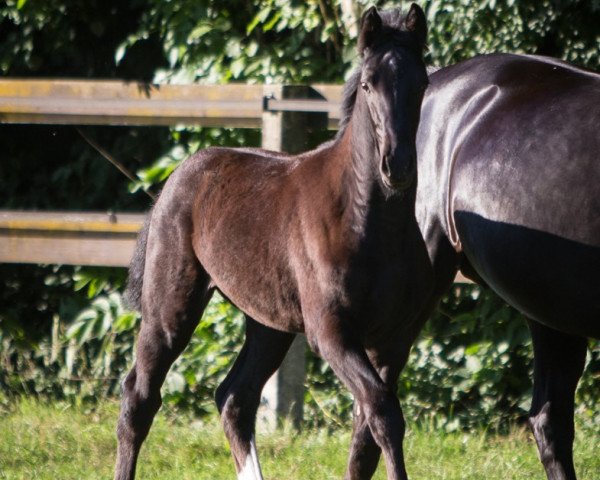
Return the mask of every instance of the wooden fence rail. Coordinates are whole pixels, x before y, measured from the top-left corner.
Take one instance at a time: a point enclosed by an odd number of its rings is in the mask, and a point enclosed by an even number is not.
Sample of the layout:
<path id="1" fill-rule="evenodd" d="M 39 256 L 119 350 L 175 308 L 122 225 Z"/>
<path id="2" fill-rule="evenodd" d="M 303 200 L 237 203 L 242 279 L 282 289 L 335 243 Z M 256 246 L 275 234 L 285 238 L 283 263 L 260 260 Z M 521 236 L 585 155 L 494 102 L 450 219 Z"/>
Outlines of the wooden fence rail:
<path id="1" fill-rule="evenodd" d="M 262 147 L 296 153 L 307 148 L 306 131 L 310 128 L 336 128 L 339 118 L 342 87 L 338 85 L 289 86 L 273 85 L 152 85 L 112 81 L 96 81 L 0 79 L 0 123 L 38 124 L 159 125 L 194 125 L 224 127 L 262 128 Z M 0 211 L 0 262 L 86 265 L 127 266 L 132 255 L 137 232 L 143 222 L 143 214 L 75 212 L 42 212 Z M 290 417 L 296 424 L 302 417 L 305 345 L 301 338 L 294 343 L 280 370 L 270 379 L 263 392 L 264 400 L 268 407 L 260 410 L 261 424 L 271 428 L 277 423 L 279 417 Z"/>
<path id="2" fill-rule="evenodd" d="M 81 212 L 36 212 L 0 210 L 0 263 L 21 263 L 56 264 L 123 267 L 128 265 L 133 252 L 138 231 L 143 223 L 144 215 L 140 214 Z"/>
<path id="3" fill-rule="evenodd" d="M 337 128 L 342 87 L 338 85 L 290 86 L 272 85 L 151 85 L 113 81 L 91 81 L 2 79 L 0 83 L 0 123 L 40 124 L 159 125 L 194 125 L 224 127 L 262 128 L 262 147 L 296 153 L 307 148 L 306 131 L 310 128 Z M 136 232 L 141 226 L 143 215 L 85 213 L 1 211 L 0 216 L 0 262 L 125 266 L 129 263 L 135 243 Z M 260 424 L 272 429 L 283 416 L 297 423 L 302 419 L 306 342 L 299 338 L 292 346 L 283 364 L 265 386 L 263 397 L 266 408 L 260 408 Z"/>
<path id="4" fill-rule="evenodd" d="M 190 125 L 249 128 L 262 128 L 264 111 L 324 112 L 328 114 L 329 128 L 335 128 L 339 119 L 341 93 L 342 87 L 338 85 L 313 85 L 305 98 L 289 100 L 271 95 L 272 86 L 236 84 L 218 85 L 156 85 L 117 81 L 45 80 L 5 79 L 0 81 L 0 123 L 100 125 Z"/>

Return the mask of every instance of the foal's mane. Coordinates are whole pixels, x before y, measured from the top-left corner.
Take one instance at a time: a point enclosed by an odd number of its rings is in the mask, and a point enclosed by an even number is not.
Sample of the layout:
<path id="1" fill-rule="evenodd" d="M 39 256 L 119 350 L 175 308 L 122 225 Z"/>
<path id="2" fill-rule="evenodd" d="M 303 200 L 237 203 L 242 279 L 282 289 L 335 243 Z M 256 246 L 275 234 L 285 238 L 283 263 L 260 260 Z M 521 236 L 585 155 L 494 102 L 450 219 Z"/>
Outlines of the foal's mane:
<path id="1" fill-rule="evenodd" d="M 360 65 L 354 69 L 354 70 L 344 85 L 342 96 L 341 117 L 339 123 L 339 129 L 336 138 L 341 138 L 343 135 L 352 115 L 356 99 L 356 96 L 361 74 L 361 67 Z"/>
<path id="2" fill-rule="evenodd" d="M 421 48 L 413 36 L 408 33 L 405 24 L 406 15 L 399 8 L 379 12 L 382 21 L 383 29 L 383 41 L 391 41 L 400 46 L 408 47 L 420 52 Z M 357 90 L 360 83 L 362 63 L 362 60 L 344 84 L 342 96 L 341 117 L 339 124 L 339 130 L 335 138 L 340 138 L 343 134 L 349 122 L 352 115 L 356 99 Z"/>

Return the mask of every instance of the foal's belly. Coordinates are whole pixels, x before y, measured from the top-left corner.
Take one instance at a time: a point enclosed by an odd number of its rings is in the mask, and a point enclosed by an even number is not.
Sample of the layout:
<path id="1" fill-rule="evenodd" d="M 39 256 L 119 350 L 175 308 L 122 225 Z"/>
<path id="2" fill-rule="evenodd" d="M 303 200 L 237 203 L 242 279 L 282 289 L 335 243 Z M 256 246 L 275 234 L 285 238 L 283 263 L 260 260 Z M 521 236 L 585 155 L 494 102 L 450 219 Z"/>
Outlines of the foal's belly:
<path id="1" fill-rule="evenodd" d="M 476 271 L 490 287 L 508 302 L 529 317 L 558 330 L 580 335 L 600 338 L 600 247 L 578 242 L 538 230 L 502 222 L 493 221 L 473 213 L 455 212 L 457 229 L 465 255 Z"/>
<path id="2" fill-rule="evenodd" d="M 216 287 L 239 309 L 262 324 L 278 330 L 298 333 L 304 331 L 297 287 L 287 262 L 285 254 L 279 249 L 280 245 L 270 245 L 269 239 L 264 239 L 250 233 L 246 236 L 232 235 L 222 235 L 216 227 L 209 235 L 200 236 L 196 252 L 198 259 Z"/>

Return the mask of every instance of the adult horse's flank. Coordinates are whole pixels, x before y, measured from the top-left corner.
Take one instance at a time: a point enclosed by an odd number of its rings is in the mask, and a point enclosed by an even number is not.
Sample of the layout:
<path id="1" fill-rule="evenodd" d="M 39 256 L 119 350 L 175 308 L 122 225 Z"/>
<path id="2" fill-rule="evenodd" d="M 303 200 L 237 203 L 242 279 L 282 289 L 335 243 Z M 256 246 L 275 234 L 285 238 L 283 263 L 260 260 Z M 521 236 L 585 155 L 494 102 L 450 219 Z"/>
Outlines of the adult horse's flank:
<path id="1" fill-rule="evenodd" d="M 433 306 L 450 285 L 459 267 L 465 275 L 488 286 L 528 317 L 534 346 L 534 386 L 530 423 L 549 480 L 571 480 L 576 478 L 572 457 L 574 393 L 585 363 L 586 337 L 600 338 L 600 75 L 548 58 L 512 55 L 490 55 L 475 58 L 433 73 L 423 102 L 417 140 L 419 182 L 415 212 L 435 271 L 435 289 L 429 303 Z M 372 439 L 350 460 L 363 468 L 374 463 L 380 454 Z"/>
<path id="2" fill-rule="evenodd" d="M 115 479 L 133 479 L 138 452 L 161 402 L 160 388 L 170 366 L 185 347 L 215 287 L 249 316 L 246 342 L 231 372 L 217 391 L 217 401 L 240 479 L 262 479 L 254 442 L 254 421 L 261 389 L 287 351 L 295 333 L 304 331 L 312 348 L 326 360 L 361 405 L 366 425 L 384 454 L 389 479 L 406 479 L 401 442 L 405 425 L 395 391 L 395 345 L 416 334 L 410 322 L 399 322 L 398 318 L 416 318 L 418 302 L 403 302 L 402 290 L 425 292 L 431 278 L 420 272 L 419 264 L 428 264 L 414 215 L 416 160 L 415 139 L 422 97 L 428 80 L 421 55 L 427 31 L 422 10 L 414 4 L 404 18 L 398 11 L 378 13 L 373 7 L 364 14 L 359 41 L 361 88 L 351 89 L 353 112 L 337 139 L 299 157 L 253 149 L 207 148 L 185 161 L 169 179 L 141 235 L 131 270 L 131 295 L 141 301 L 142 319 L 135 364 L 125 380 L 118 429 L 118 454 Z"/>

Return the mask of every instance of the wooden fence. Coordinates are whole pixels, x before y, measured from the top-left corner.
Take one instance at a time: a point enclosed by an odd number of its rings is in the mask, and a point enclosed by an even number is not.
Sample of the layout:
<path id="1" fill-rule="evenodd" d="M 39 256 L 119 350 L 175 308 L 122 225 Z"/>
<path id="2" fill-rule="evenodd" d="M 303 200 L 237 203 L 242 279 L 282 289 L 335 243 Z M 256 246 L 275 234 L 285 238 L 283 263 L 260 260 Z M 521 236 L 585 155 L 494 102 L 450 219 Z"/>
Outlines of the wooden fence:
<path id="1" fill-rule="evenodd" d="M 5 79 L 0 81 L 0 123 L 42 124 L 157 125 L 192 125 L 262 129 L 262 147 L 295 153 L 305 149 L 306 139 L 303 134 L 309 128 L 335 128 L 339 119 L 341 85 L 290 86 L 270 85 L 153 85 L 113 81 L 31 80 Z M 31 212 L 0 211 L 0 262 L 73 264 L 86 265 L 127 266 L 134 243 L 134 225 L 140 226 L 142 220 L 119 213 L 109 214 L 79 212 L 74 214 Z"/>
<path id="2" fill-rule="evenodd" d="M 323 85 L 304 86 L 260 85 L 151 85 L 113 81 L 88 81 L 0 79 L 0 123 L 96 125 L 195 125 L 221 127 L 262 128 L 262 148 L 296 153 L 306 148 L 308 128 L 336 128 L 339 119 L 341 86 Z M 0 262 L 120 266 L 127 266 L 134 247 L 136 234 L 143 221 L 143 215 L 89 212 L 42 212 L 0 211 Z M 302 417 L 302 404 L 304 395 L 305 357 L 306 344 L 303 338 L 297 337 L 281 367 L 265 386 L 259 424 L 272 429 L 281 417 L 288 417 L 297 424 Z"/>
<path id="3" fill-rule="evenodd" d="M 0 123 L 96 125 L 195 125 L 221 127 L 262 128 L 262 148 L 296 153 L 304 149 L 307 142 L 306 133 L 309 128 L 336 128 L 339 118 L 342 87 L 338 85 L 289 86 L 275 85 L 152 85 L 114 81 L 93 81 L 2 79 L 0 83 Z M 86 265 L 127 266 L 134 248 L 136 234 L 143 222 L 143 214 L 83 212 L 29 212 L 0 210 L 0 262 Z M 290 416 L 296 423 L 302 416 L 305 343 L 299 339 L 293 345 L 283 365 L 265 387 L 264 394 L 268 408 L 261 411 L 263 424 L 272 427 L 280 416 Z"/>

